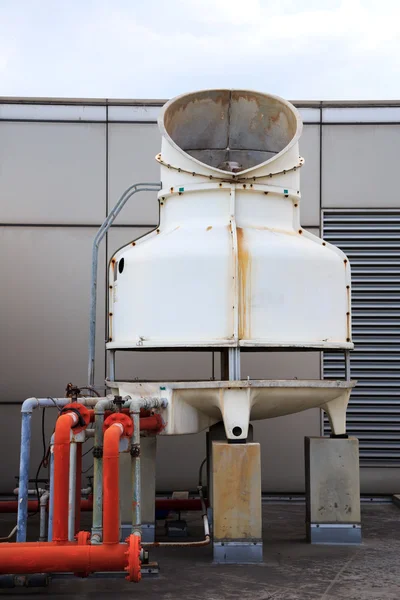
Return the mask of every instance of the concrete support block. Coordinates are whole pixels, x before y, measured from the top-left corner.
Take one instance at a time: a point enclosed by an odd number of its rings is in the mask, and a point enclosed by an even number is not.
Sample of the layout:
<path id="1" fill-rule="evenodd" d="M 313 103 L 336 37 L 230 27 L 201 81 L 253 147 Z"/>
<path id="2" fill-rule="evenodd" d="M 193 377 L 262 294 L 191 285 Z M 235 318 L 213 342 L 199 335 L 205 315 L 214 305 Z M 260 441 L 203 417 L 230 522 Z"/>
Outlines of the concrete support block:
<path id="1" fill-rule="evenodd" d="M 213 465 L 212 456 L 212 446 L 214 441 L 221 441 L 225 442 L 227 441 L 224 423 L 221 421 L 210 427 L 206 435 L 206 449 L 207 465 L 206 463 L 207 471 L 207 491 L 210 507 L 212 509 L 213 494 L 212 483 L 213 483 L 212 478 Z M 249 424 L 247 442 L 253 442 L 253 425 Z M 212 510 L 210 510 L 211 514 Z"/>
<path id="2" fill-rule="evenodd" d="M 305 437 L 306 505 L 307 540 L 312 543 L 331 544 L 356 544 L 361 543 L 360 488 L 359 473 L 359 444 L 357 438 L 349 438 Z"/>
<path id="3" fill-rule="evenodd" d="M 261 474 L 260 445 L 256 443 L 236 444 L 214 441 L 212 447 L 213 469 L 212 473 L 213 485 L 213 539 L 214 561 L 218 563 L 253 563 L 262 561 L 262 523 L 261 500 Z"/>
<path id="4" fill-rule="evenodd" d="M 155 506 L 156 484 L 156 436 L 150 437 L 141 437 L 141 509 L 142 531 L 142 541 L 146 542 L 150 542 L 154 541 L 155 535 Z M 129 453 L 120 453 L 120 488 L 121 540 L 124 540 L 131 533 L 132 523 L 132 493 L 131 470 L 131 457 Z"/>

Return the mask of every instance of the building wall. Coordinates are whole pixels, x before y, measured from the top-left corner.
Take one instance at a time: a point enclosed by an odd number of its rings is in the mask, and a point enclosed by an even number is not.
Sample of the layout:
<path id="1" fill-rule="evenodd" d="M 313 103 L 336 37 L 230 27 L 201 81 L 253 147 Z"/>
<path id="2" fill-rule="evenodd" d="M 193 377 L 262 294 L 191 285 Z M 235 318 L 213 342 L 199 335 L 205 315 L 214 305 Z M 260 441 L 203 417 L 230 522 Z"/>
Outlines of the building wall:
<path id="1" fill-rule="evenodd" d="M 97 229 L 124 190 L 135 181 L 159 181 L 159 168 L 154 158 L 161 146 L 156 120 L 162 102 L 50 101 L 28 99 L 16 100 L 0 99 L 0 172 L 1 308 L 2 370 L 0 394 L 0 448 L 1 464 L 0 493 L 8 493 L 14 486 L 14 476 L 18 474 L 19 450 L 20 403 L 29 396 L 62 396 L 68 381 L 84 386 L 87 378 L 87 354 L 91 244 Z M 400 200 L 388 174 L 394 172 L 400 143 L 400 108 L 376 104 L 371 106 L 311 103 L 298 103 L 305 125 L 299 148 L 306 161 L 301 173 L 302 207 L 302 226 L 319 235 L 322 212 L 323 208 L 400 207 Z M 255 439 L 262 443 L 263 491 L 268 492 L 300 492 L 304 486 L 303 441 L 305 435 L 320 435 L 320 411 L 315 410 L 254 424 Z M 102 385 L 105 375 L 105 294 L 107 258 L 119 247 L 153 228 L 159 222 L 156 194 L 147 193 L 134 196 L 109 233 L 100 251 L 96 362 L 96 385 Z M 177 353 L 163 355 L 159 353 L 133 354 L 125 353 L 117 359 L 118 378 L 211 378 L 212 353 Z M 205 454 L 205 438 L 203 434 L 160 439 L 158 455 L 158 490 L 195 488 L 198 467 Z M 320 378 L 320 353 L 246 353 L 242 360 L 242 374 L 251 378 Z M 363 490 L 373 493 L 394 491 L 398 469 L 362 469 Z M 32 446 L 32 477 L 42 456 L 41 417 L 35 413 Z M 48 437 L 54 424 L 55 412 L 49 409 L 45 416 L 45 429 Z"/>

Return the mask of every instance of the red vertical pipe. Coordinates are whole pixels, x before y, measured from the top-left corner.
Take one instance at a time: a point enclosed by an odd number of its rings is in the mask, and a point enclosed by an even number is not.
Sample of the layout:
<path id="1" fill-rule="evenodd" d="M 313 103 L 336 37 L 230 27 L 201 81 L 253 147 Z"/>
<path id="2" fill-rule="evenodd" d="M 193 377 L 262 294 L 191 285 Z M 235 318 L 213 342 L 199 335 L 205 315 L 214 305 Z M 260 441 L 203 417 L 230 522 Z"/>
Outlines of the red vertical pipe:
<path id="1" fill-rule="evenodd" d="M 81 505 L 81 499 L 82 477 L 82 443 L 78 443 L 77 446 L 76 472 L 76 483 L 75 506 L 75 535 L 80 531 Z"/>
<path id="2" fill-rule="evenodd" d="M 124 431 L 123 425 L 119 423 L 115 423 L 106 430 L 104 435 L 103 456 L 103 544 L 115 544 L 119 543 L 120 531 L 119 490 L 119 445 L 120 439 Z"/>
<path id="3" fill-rule="evenodd" d="M 54 445 L 54 503 L 53 526 L 53 541 L 68 541 L 68 511 L 69 475 L 70 453 L 70 436 L 71 428 L 77 421 L 77 416 L 73 413 L 67 413 L 59 416 L 56 422 Z"/>

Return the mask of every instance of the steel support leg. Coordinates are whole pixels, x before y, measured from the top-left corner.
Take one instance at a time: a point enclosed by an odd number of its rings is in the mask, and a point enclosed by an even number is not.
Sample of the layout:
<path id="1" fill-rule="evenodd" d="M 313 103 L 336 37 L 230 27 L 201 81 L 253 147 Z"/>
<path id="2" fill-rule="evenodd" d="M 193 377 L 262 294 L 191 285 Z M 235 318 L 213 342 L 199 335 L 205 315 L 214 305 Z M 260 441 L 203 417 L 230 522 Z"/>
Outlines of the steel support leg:
<path id="1" fill-rule="evenodd" d="M 31 433 L 31 423 L 32 413 L 22 413 L 21 435 L 20 458 L 19 485 L 18 502 L 17 531 L 16 542 L 25 542 L 27 535 L 28 498 L 29 480 L 30 453 Z"/>

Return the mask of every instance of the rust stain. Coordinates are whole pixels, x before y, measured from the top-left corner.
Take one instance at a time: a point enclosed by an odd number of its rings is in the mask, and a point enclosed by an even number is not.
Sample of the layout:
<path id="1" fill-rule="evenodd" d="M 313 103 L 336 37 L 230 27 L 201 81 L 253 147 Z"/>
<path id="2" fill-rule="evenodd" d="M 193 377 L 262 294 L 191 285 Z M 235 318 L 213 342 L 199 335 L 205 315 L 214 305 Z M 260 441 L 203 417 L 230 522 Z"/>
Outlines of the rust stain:
<path id="1" fill-rule="evenodd" d="M 209 226 L 205 229 L 208 231 L 212 229 L 212 226 Z"/>
<path id="2" fill-rule="evenodd" d="M 247 245 L 243 228 L 237 227 L 238 258 L 239 290 L 239 339 L 251 339 L 251 257 Z"/>
<path id="3" fill-rule="evenodd" d="M 221 540 L 244 539 L 258 539 L 261 535 L 261 504 L 259 496 L 261 489 L 259 444 L 229 444 L 222 442 L 213 442 L 214 506 L 214 531 L 215 539 Z"/>

